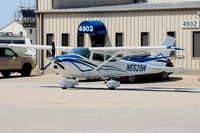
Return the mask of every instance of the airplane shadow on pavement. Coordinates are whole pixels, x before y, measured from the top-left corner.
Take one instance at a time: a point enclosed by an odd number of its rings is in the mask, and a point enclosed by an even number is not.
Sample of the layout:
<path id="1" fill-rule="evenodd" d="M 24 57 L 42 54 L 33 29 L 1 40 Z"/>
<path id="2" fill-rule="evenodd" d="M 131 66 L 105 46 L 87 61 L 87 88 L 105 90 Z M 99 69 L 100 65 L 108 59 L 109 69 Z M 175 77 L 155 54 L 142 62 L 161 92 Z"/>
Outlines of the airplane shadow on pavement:
<path id="1" fill-rule="evenodd" d="M 145 84 L 143 83 L 147 84 L 156 83 L 173 82 L 179 81 L 183 79 L 182 77 L 169 77 L 169 79 L 164 80 L 157 77 L 146 77 L 144 78 L 139 78 L 135 80 L 135 85 L 136 84 Z M 134 84 L 134 83 L 121 83 L 124 84 Z"/>
<path id="2" fill-rule="evenodd" d="M 161 82 L 173 82 L 178 81 L 184 79 L 180 77 L 171 77 L 167 80 L 156 79 L 150 79 L 142 78 L 138 80 L 134 83 L 131 84 L 135 85 L 133 84 L 137 85 L 132 87 L 127 88 L 123 87 L 120 87 L 115 90 L 111 90 L 114 91 L 129 91 L 152 92 L 165 92 L 182 93 L 200 93 L 200 89 L 196 88 L 197 89 L 193 88 L 175 87 L 156 87 L 152 86 L 150 87 L 146 87 L 136 86 L 142 84 L 147 84 Z M 99 88 L 101 87 L 83 87 L 69 88 L 69 90 L 94 90 L 106 90 L 110 91 L 105 85 L 101 85 L 106 87 Z M 62 89 L 58 86 L 41 86 L 39 87 L 57 89 Z M 94 82 L 100 81 L 98 80 L 90 80 L 89 83 Z M 83 80 L 81 82 L 87 82 L 89 81 Z M 101 83 L 100 83 L 98 84 L 103 84 Z"/>
<path id="3" fill-rule="evenodd" d="M 193 90 L 193 88 L 177 88 L 161 87 L 144 87 L 136 88 L 138 87 L 132 88 L 125 88 L 120 87 L 120 88 L 115 89 L 117 90 L 110 90 L 113 91 L 133 91 L 137 92 L 135 91 L 140 92 L 166 92 L 181 93 L 200 93 L 200 88 L 198 91 L 197 89 Z M 104 88 L 97 88 L 81 87 L 78 87 L 74 88 L 70 88 L 70 90 L 108 90 L 110 89 Z"/>

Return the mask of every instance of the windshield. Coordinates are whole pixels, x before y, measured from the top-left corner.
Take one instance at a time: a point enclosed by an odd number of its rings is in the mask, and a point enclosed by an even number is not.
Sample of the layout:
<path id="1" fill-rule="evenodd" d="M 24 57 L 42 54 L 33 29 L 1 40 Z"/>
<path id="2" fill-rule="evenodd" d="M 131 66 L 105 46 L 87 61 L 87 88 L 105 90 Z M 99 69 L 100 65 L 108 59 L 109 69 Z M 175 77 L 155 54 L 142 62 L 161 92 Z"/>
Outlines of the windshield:
<path id="1" fill-rule="evenodd" d="M 75 54 L 80 55 L 89 59 L 90 55 L 90 52 L 88 48 L 73 48 L 70 52 L 69 54 Z"/>

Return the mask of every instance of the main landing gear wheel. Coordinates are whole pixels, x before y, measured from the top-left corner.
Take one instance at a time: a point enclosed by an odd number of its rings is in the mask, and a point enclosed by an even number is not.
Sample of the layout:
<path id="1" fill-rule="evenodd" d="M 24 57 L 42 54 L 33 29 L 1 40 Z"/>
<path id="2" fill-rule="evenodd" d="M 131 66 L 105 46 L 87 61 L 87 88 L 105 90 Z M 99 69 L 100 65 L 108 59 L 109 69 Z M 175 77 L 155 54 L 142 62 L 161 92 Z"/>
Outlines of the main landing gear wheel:
<path id="1" fill-rule="evenodd" d="M 161 74 L 161 78 L 164 80 L 168 79 L 169 78 L 169 74 L 168 73 L 163 71 Z"/>
<path id="2" fill-rule="evenodd" d="M 129 83 L 134 83 L 136 78 L 134 77 L 136 76 L 129 76 L 128 79 Z"/>

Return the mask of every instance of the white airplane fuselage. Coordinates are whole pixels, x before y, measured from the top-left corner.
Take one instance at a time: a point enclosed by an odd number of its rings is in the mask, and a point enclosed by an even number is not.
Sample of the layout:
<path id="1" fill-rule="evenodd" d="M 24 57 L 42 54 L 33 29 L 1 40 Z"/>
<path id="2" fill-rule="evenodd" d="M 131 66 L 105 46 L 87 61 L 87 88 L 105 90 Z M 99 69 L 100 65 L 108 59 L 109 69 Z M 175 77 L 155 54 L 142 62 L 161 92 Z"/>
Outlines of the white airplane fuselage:
<path id="1" fill-rule="evenodd" d="M 66 55 L 57 57 L 57 61 L 58 63 L 54 63 L 54 70 L 61 75 L 66 78 L 100 78 L 113 77 L 120 78 L 118 77 L 128 76 L 141 75 L 155 73 L 159 73 L 163 71 L 162 69 L 158 70 L 156 69 L 152 69 L 152 61 L 146 61 L 148 62 L 143 63 L 131 61 L 129 61 L 121 59 L 115 57 L 115 59 L 108 62 L 104 65 L 96 70 L 97 71 L 92 72 L 95 68 L 99 66 L 99 65 L 104 62 L 102 61 L 93 60 L 91 56 L 89 59 L 84 57 L 80 55 L 72 54 Z M 154 66 L 161 66 L 166 65 L 166 62 L 157 62 L 153 61 L 154 62 Z M 61 67 L 63 65 L 64 69 Z M 172 71 L 168 71 L 166 72 L 170 72 Z M 58 65 L 59 62 L 60 65 Z"/>

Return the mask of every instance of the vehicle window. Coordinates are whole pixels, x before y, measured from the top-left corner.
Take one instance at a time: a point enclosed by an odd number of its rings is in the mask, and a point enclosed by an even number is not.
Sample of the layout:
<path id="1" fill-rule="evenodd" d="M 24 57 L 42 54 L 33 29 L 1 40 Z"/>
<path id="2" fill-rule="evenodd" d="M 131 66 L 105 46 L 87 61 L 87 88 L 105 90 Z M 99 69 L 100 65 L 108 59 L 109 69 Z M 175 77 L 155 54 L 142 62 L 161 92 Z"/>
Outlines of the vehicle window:
<path id="1" fill-rule="evenodd" d="M 4 57 L 5 56 L 5 52 L 4 49 L 0 49 L 0 57 Z"/>
<path id="2" fill-rule="evenodd" d="M 5 49 L 5 55 L 8 56 L 12 57 L 15 56 L 15 53 L 9 49 Z"/>

